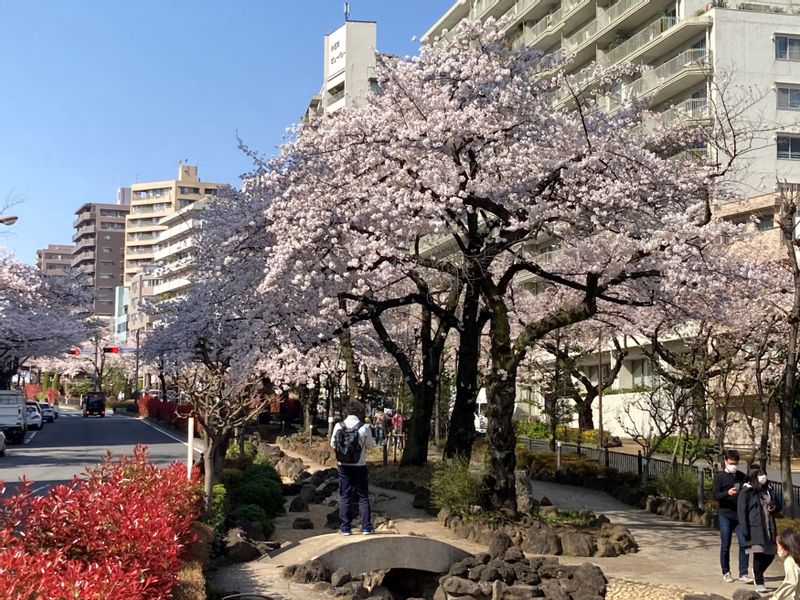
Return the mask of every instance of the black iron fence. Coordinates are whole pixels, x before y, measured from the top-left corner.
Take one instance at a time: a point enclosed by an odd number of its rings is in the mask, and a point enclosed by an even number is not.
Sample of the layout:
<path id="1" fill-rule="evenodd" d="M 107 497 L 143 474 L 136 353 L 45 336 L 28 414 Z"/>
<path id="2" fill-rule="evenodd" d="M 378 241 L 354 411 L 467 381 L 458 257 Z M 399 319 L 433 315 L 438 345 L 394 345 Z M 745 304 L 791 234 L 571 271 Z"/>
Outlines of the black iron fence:
<path id="1" fill-rule="evenodd" d="M 657 458 L 646 459 L 640 451 L 636 454 L 614 451 L 607 448 L 599 448 L 589 447 L 563 442 L 558 442 L 557 452 L 580 455 L 596 461 L 607 468 L 612 468 L 620 472 L 657 477 L 676 469 L 680 469 L 693 472 L 698 478 L 702 473 L 703 480 L 710 482 L 713 478 L 713 470 L 705 467 L 678 463 L 673 465 L 671 461 Z M 517 443 L 531 451 L 550 451 L 549 441 L 520 437 Z M 795 506 L 800 506 L 800 486 L 794 485 L 793 490 Z M 783 487 L 780 481 L 769 480 L 777 494 L 782 494 Z"/>

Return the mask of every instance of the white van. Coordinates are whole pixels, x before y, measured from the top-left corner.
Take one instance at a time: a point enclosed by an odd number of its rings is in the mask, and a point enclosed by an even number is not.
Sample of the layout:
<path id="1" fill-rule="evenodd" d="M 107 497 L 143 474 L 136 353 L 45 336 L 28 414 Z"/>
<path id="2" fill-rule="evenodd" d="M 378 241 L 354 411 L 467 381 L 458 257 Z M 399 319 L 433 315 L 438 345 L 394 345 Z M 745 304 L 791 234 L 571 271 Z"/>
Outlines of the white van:
<path id="1" fill-rule="evenodd" d="M 8 442 L 14 444 L 20 444 L 24 441 L 25 433 L 27 429 L 27 409 L 25 399 L 21 392 L 14 390 L 0 390 L 0 429 L 4 434 Z"/>
<path id="2" fill-rule="evenodd" d="M 486 412 L 488 405 L 485 388 L 481 388 L 478 393 L 476 400 L 476 409 L 474 419 L 474 424 L 475 432 L 478 433 L 485 434 L 487 430 L 488 420 L 486 416 Z"/>

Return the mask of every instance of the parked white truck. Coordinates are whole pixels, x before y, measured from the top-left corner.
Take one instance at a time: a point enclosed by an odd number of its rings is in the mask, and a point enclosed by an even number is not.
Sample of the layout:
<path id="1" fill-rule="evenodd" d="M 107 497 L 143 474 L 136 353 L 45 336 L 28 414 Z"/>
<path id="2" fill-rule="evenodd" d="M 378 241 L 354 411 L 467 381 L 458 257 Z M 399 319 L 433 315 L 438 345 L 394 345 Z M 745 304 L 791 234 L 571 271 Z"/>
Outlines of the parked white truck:
<path id="1" fill-rule="evenodd" d="M 27 411 L 25 399 L 21 392 L 14 390 L 0 390 L 0 429 L 4 434 L 8 442 L 14 444 L 20 444 L 24 441 L 25 433 L 27 429 Z"/>

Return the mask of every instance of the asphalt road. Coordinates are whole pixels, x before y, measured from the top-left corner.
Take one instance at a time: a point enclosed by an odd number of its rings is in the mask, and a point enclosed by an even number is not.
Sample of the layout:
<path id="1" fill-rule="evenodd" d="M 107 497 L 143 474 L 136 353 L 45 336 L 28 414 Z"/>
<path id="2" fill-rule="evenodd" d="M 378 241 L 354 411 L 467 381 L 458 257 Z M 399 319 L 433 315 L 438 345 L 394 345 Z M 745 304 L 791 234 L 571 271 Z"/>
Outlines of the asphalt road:
<path id="1" fill-rule="evenodd" d="M 164 433 L 142 420 L 133 417 L 109 414 L 104 418 L 83 418 L 79 410 L 61 407 L 61 417 L 54 423 L 46 423 L 41 431 L 28 432 L 24 445 L 8 445 L 5 456 L 0 458 L 0 481 L 5 482 L 8 493 L 19 488 L 19 480 L 23 475 L 32 481 L 32 489 L 37 493 L 44 493 L 50 486 L 71 481 L 74 475 L 81 475 L 87 467 L 93 466 L 102 461 L 108 449 L 114 456 L 131 455 L 136 444 L 148 445 L 148 457 L 157 464 L 165 465 L 175 461 L 186 462 L 187 447 L 179 438 L 181 434 L 177 432 Z"/>

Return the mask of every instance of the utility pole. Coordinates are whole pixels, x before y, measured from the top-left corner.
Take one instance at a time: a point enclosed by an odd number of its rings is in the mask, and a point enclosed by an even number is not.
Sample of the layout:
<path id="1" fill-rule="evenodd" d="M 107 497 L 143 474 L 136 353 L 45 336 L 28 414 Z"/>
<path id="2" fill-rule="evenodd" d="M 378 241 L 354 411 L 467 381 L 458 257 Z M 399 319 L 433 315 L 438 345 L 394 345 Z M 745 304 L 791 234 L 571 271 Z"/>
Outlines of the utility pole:
<path id="1" fill-rule="evenodd" d="M 602 330 L 599 331 L 598 338 L 598 352 L 599 356 L 598 379 L 598 401 L 599 435 L 598 443 L 600 448 L 604 448 L 603 405 L 603 390 L 605 383 L 603 372 L 602 334 Z"/>
<path id="2" fill-rule="evenodd" d="M 94 391 L 100 391 L 100 375 L 98 366 L 99 360 L 99 334 L 95 334 L 94 341 Z"/>
<path id="3" fill-rule="evenodd" d="M 140 330 L 138 327 L 136 330 L 135 367 L 133 387 L 133 397 L 137 398 L 138 387 L 139 371 L 140 347 Z"/>

